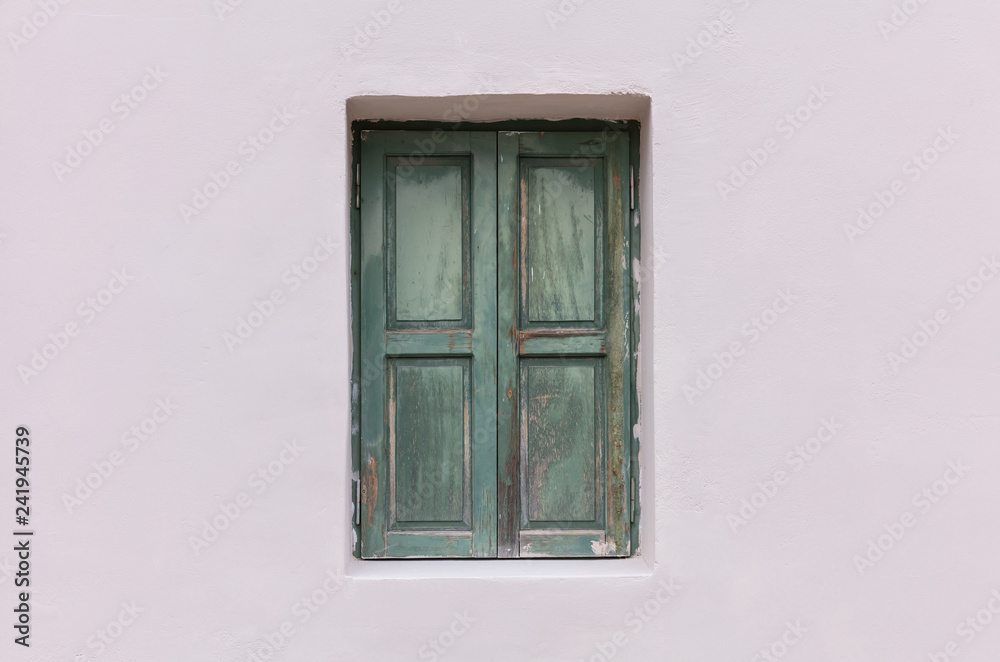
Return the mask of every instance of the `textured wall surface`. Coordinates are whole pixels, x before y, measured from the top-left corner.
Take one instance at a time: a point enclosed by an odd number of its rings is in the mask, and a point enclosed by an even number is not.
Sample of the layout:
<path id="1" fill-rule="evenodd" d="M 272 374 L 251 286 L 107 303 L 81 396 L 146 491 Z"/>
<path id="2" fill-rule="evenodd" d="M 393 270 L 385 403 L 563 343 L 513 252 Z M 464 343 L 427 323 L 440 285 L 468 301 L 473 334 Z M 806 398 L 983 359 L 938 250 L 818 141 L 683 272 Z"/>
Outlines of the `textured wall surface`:
<path id="1" fill-rule="evenodd" d="M 471 660 L 808 661 L 996 660 L 1000 654 L 999 480 L 1000 464 L 1000 205 L 996 185 L 1000 135 L 1000 5 L 980 0 L 776 3 L 759 0 L 484 1 L 8 0 L 0 9 L 0 455 L 0 500 L 6 506 L 0 569 L 4 660 L 174 662 Z M 381 117 L 455 120 L 455 103 L 470 119 L 584 117 L 640 119 L 642 123 L 642 550 L 626 562 L 361 563 L 351 558 L 350 379 L 350 120 Z M 16 427 L 31 429 L 31 588 L 16 588 L 14 448 Z M 30 590 L 30 649 L 14 644 L 15 595 Z"/>

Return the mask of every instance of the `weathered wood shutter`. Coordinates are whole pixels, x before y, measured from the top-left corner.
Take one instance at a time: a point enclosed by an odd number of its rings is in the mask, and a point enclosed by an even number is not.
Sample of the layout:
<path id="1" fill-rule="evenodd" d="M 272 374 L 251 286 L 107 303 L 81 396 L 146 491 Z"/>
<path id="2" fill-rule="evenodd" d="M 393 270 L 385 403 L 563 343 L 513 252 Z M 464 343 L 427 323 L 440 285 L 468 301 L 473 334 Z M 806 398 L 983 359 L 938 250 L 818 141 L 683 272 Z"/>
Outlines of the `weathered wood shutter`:
<path id="1" fill-rule="evenodd" d="M 628 141 L 624 133 L 517 132 L 499 134 L 499 335 L 498 362 L 500 386 L 499 417 L 499 555 L 503 557 L 570 556 L 624 556 L 630 554 L 629 469 L 630 348 L 629 343 Z"/>
<path id="2" fill-rule="evenodd" d="M 627 133 L 436 132 L 364 132 L 361 153 L 361 548 L 363 558 L 442 557 L 626 556 L 630 553 L 629 470 L 631 350 L 629 345 L 628 142 Z"/>
<path id="3" fill-rule="evenodd" d="M 496 557 L 496 138 L 492 132 L 436 132 L 366 132 L 362 144 L 361 274 L 362 430 L 362 555 L 366 557 Z"/>

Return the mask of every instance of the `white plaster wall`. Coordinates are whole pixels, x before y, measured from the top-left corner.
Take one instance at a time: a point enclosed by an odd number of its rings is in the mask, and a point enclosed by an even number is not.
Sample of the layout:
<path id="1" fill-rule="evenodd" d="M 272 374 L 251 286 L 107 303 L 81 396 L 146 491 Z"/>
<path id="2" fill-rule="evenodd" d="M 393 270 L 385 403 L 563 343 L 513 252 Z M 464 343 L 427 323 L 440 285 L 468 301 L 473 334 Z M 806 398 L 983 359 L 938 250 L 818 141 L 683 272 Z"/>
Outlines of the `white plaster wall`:
<path id="1" fill-rule="evenodd" d="M 0 499 L 12 524 L 14 429 L 32 428 L 32 646 L 24 650 L 6 624 L 2 659 L 35 661 L 246 662 L 256 646 L 262 659 L 309 662 L 353 660 L 760 660 L 762 653 L 794 661 L 996 660 L 1000 652 L 998 533 L 1000 286 L 994 277 L 966 299 L 958 291 L 998 249 L 1000 5 L 980 0 L 899 2 L 892 31 L 893 1 L 777 3 L 763 0 L 564 2 L 471 2 L 388 2 L 245 1 L 220 19 L 212 0 L 11 0 L 0 7 L 0 396 Z M 529 116 L 620 116 L 631 107 L 643 122 L 642 555 L 627 562 L 371 564 L 350 559 L 349 208 L 349 98 L 353 117 L 434 115 L 436 104 L 360 97 L 483 97 L 474 120 L 520 108 Z M 186 221 L 178 208 L 232 159 L 241 170 L 206 209 Z M 284 297 L 266 322 L 230 353 L 224 337 L 275 289 Z M 104 119 L 113 130 L 69 175 L 52 167 Z M 13 622 L 15 559 L 11 537 L 0 556 L 3 613 Z M 242 502 L 239 515 L 206 549 L 191 549 L 206 521 Z M 769 157 L 734 194 L 721 195 L 717 187 L 749 154 Z M 866 231 L 844 230 L 896 180 L 895 201 Z M 889 356 L 934 316 L 947 322 L 903 364 Z M 241 142 L 268 125 L 275 109 L 295 115 L 260 153 Z M 127 115 L 113 101 L 143 82 L 148 66 L 166 74 Z M 830 416 L 840 429 L 801 465 L 793 454 Z M 332 246 L 308 281 L 282 275 L 312 255 L 319 239 Z M 70 323 L 75 335 L 33 376 L 25 368 Z M 909 161 L 949 130 L 957 136 L 926 171 Z M 97 314 L 87 311 L 118 269 L 128 286 Z M 377 13 L 387 24 L 349 59 L 342 51 Z M 792 132 L 780 121 L 826 86 L 807 120 Z M 633 95 L 564 107 L 538 95 Z M 155 413 L 163 420 L 142 443 L 127 431 Z M 47 7 L 53 15 L 33 32 L 21 20 Z M 101 468 L 108 474 L 88 496 L 78 485 Z M 781 291 L 795 299 L 783 313 L 767 313 Z M 247 477 L 277 461 L 273 483 Z M 316 592 L 326 602 L 312 613 L 300 602 Z M 264 643 L 285 641 L 268 659 Z M 165 418 L 157 399 L 177 408 Z"/>

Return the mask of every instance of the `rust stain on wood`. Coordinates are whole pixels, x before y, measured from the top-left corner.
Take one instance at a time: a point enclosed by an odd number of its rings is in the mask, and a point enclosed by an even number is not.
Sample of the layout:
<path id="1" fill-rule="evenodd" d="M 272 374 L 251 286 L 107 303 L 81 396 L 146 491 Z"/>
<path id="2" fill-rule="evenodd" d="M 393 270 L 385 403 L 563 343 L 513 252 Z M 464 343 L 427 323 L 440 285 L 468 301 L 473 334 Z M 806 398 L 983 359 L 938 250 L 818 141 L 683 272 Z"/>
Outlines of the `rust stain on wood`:
<path id="1" fill-rule="evenodd" d="M 366 511 L 365 515 L 367 526 L 372 528 L 378 494 L 377 466 L 378 464 L 376 457 L 370 457 L 366 466 L 363 477 L 362 488 L 362 498 Z"/>
<path id="2" fill-rule="evenodd" d="M 518 529 L 519 525 L 518 506 L 519 473 L 518 475 L 519 431 L 516 421 L 517 411 L 513 405 L 510 409 L 511 422 L 508 427 L 510 434 L 507 457 L 502 459 L 505 464 L 498 483 L 498 543 L 499 557 L 516 557 L 518 553 Z M 513 393 L 513 384 L 509 381 L 507 391 L 512 397 Z"/>
<path id="3" fill-rule="evenodd" d="M 520 236 L 520 245 L 526 247 L 528 239 L 528 201 L 527 178 L 525 177 L 520 180 L 521 203 Z M 521 274 L 520 285 L 515 288 L 518 293 L 521 303 L 520 305 L 525 306 L 527 301 L 527 283 L 528 285 L 527 258 L 521 260 L 520 270 Z"/>
<path id="4" fill-rule="evenodd" d="M 588 329 L 577 329 L 571 328 L 567 329 L 557 328 L 546 328 L 544 329 L 539 329 L 519 331 L 518 336 L 521 341 L 537 338 L 554 338 L 577 337 L 599 337 L 604 335 L 604 331 L 595 331 Z"/>

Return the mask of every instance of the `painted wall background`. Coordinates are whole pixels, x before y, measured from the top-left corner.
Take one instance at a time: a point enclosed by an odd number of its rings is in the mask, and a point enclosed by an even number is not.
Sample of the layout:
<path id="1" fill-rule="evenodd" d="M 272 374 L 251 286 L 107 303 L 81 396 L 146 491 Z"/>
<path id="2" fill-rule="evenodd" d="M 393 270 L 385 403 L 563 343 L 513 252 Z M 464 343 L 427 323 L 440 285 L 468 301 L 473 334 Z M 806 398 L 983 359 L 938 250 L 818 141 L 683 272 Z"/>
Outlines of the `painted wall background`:
<path id="1" fill-rule="evenodd" d="M 761 0 L 652 2 L 331 2 L 12 0 L 0 7 L 0 336 L 0 427 L 4 516 L 13 530 L 15 428 L 29 426 L 32 440 L 31 648 L 13 644 L 16 564 L 13 536 L 0 546 L 5 659 L 38 662 L 122 661 L 519 660 L 995 660 L 1000 652 L 1000 570 L 997 532 L 1000 411 L 997 156 L 1000 152 L 999 5 L 978 0 L 773 3 Z M 476 106 L 469 118 L 524 112 L 531 116 L 633 116 L 643 121 L 642 556 L 626 563 L 360 565 L 350 559 L 349 119 L 353 116 L 439 116 L 449 105 L 368 96 L 450 97 Z M 568 106 L 531 98 L 531 94 L 619 95 Z"/>

